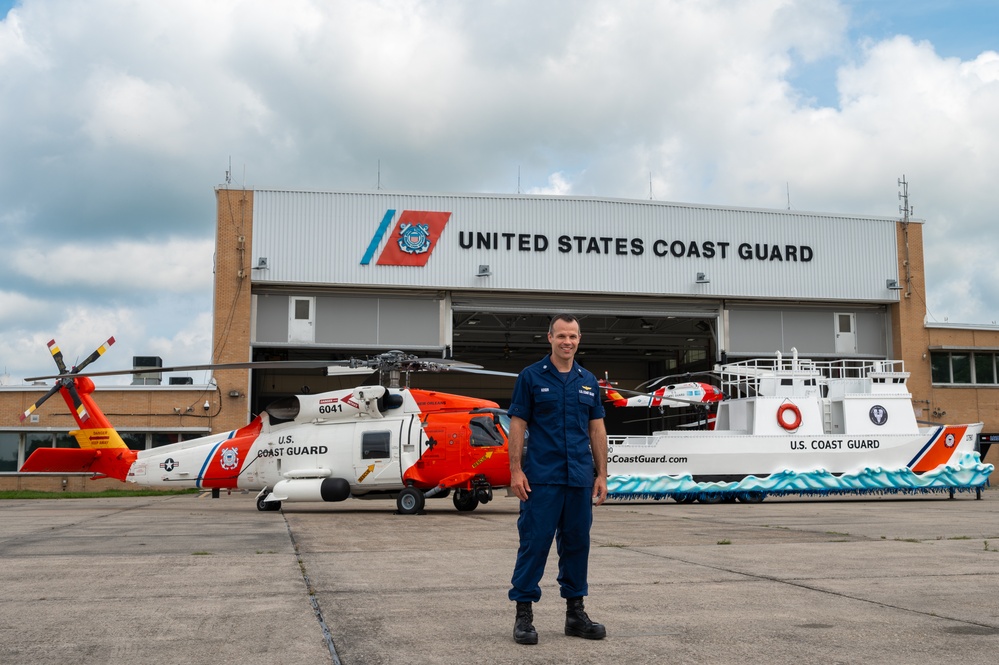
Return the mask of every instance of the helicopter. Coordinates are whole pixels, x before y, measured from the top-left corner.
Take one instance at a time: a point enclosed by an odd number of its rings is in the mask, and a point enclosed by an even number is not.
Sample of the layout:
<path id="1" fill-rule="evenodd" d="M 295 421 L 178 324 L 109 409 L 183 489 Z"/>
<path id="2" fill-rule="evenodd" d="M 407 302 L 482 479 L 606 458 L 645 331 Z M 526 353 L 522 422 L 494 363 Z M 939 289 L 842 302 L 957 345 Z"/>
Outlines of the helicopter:
<path id="1" fill-rule="evenodd" d="M 704 404 L 708 404 L 722 400 L 724 396 L 714 385 L 698 382 L 687 382 L 663 386 L 650 393 L 642 393 L 635 391 L 624 391 L 634 394 L 630 397 L 625 397 L 608 379 L 598 380 L 599 387 L 604 388 L 608 400 L 614 407 L 681 407 Z"/>
<path id="2" fill-rule="evenodd" d="M 664 376 L 646 382 L 634 390 L 618 388 L 616 382 L 612 382 L 607 374 L 597 381 L 605 396 L 605 402 L 616 408 L 657 408 L 660 415 L 656 418 L 644 418 L 623 421 L 625 424 L 661 419 L 687 417 L 683 414 L 665 415 L 666 408 L 677 409 L 685 407 L 694 407 L 700 415 L 698 419 L 688 423 L 674 426 L 680 429 L 697 428 L 704 427 L 709 430 L 714 428 L 715 418 L 713 407 L 727 396 L 712 384 L 695 381 L 687 381 L 663 385 L 650 392 L 644 392 L 639 389 L 643 387 L 652 388 L 659 384 L 678 377 L 691 378 L 690 373 L 682 375 Z"/>
<path id="3" fill-rule="evenodd" d="M 136 373 L 132 370 L 82 373 L 85 368 L 106 352 L 114 342 L 113 336 L 77 366 L 68 370 L 55 340 L 47 344 L 60 374 L 30 380 L 55 378 L 55 385 L 20 416 L 22 420 L 57 392 L 62 396 L 80 429 L 71 432 L 80 448 L 37 448 L 21 467 L 20 472 L 89 472 L 96 478 L 112 478 L 152 488 L 209 488 L 216 497 L 221 490 L 256 490 L 256 508 L 261 511 L 277 511 L 286 502 L 339 502 L 351 498 L 395 498 L 398 514 L 422 513 L 427 498 L 452 496 L 457 511 L 467 512 L 493 499 L 493 489 L 510 486 L 508 447 L 509 418 L 495 401 L 399 386 L 400 376 L 415 371 L 450 371 L 515 376 L 448 359 L 422 358 L 392 350 L 371 358 L 340 361 L 293 361 L 296 368 L 325 367 L 328 375 L 377 372 L 390 385 L 364 385 L 349 389 L 284 397 L 270 404 L 248 424 L 238 429 L 147 450 L 130 450 L 93 399 L 94 381 L 89 377 Z M 161 371 L 222 370 L 290 366 L 281 360 L 172 367 Z"/>

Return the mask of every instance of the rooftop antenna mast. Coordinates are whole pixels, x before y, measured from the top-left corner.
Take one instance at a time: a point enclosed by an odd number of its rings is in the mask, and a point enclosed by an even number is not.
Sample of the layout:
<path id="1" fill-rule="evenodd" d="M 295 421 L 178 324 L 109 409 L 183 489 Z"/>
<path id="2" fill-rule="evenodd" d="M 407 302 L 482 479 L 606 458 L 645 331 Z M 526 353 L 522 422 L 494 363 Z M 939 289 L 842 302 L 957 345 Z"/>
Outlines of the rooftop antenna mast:
<path id="1" fill-rule="evenodd" d="M 518 164 L 517 188 L 517 194 L 521 194 L 521 168 Z"/>
<path id="2" fill-rule="evenodd" d="M 903 223 L 908 224 L 910 220 L 910 215 L 913 214 L 913 208 L 909 205 L 908 184 L 903 173 L 903 176 L 898 181 L 898 186 L 902 188 L 898 195 L 899 199 L 903 201 L 903 204 L 899 207 L 899 211 L 903 214 Z"/>
<path id="3" fill-rule="evenodd" d="M 649 179 L 649 199 L 654 201 L 653 186 L 652 173 L 650 170 Z"/>
<path id="4" fill-rule="evenodd" d="M 376 184 L 376 188 L 377 190 L 381 190 L 380 178 L 380 158 L 377 162 Z"/>
<path id="5" fill-rule="evenodd" d="M 905 298 L 910 298 L 911 294 L 911 270 L 909 256 L 909 249 L 908 226 L 910 221 L 910 217 L 913 213 L 913 207 L 909 204 L 908 185 L 904 174 L 898 181 L 898 185 L 901 189 L 897 197 L 903 202 L 899 209 L 902 214 L 902 227 L 904 243 L 904 255 L 903 266 L 905 274 Z"/>
<path id="6" fill-rule="evenodd" d="M 225 181 L 227 186 L 231 184 L 231 177 L 232 173 L 231 168 L 231 154 L 228 160 L 228 167 L 225 173 Z"/>

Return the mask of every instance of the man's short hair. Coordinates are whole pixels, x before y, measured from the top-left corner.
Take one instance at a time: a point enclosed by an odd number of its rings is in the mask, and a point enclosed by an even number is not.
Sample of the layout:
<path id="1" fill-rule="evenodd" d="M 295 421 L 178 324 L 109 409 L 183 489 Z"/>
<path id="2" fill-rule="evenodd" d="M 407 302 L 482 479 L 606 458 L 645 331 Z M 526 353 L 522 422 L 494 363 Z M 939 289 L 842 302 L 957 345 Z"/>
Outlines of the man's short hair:
<path id="1" fill-rule="evenodd" d="M 561 320 L 567 323 L 575 323 L 579 324 L 577 317 L 571 314 L 565 313 L 560 313 L 553 316 L 550 322 L 548 333 L 553 334 L 554 323 Z"/>

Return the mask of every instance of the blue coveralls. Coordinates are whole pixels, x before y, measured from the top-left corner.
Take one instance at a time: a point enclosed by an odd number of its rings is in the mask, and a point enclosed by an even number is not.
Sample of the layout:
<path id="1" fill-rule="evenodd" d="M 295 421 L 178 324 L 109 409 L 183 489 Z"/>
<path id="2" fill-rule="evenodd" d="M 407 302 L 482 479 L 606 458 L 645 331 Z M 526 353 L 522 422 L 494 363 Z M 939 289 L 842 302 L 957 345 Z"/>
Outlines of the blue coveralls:
<path id="1" fill-rule="evenodd" d="M 588 595 L 587 572 L 592 516 L 592 495 L 594 480 L 594 466 L 590 447 L 589 421 L 605 417 L 596 376 L 575 363 L 568 374 L 562 375 L 547 357 L 524 369 L 517 378 L 508 414 L 527 421 L 528 431 L 522 463 L 531 491 L 527 500 L 521 502 L 518 523 L 520 542 L 509 598 L 519 602 L 537 602 L 541 595 L 540 583 L 553 538 L 558 546 L 560 594 L 564 598 L 574 598 Z"/>

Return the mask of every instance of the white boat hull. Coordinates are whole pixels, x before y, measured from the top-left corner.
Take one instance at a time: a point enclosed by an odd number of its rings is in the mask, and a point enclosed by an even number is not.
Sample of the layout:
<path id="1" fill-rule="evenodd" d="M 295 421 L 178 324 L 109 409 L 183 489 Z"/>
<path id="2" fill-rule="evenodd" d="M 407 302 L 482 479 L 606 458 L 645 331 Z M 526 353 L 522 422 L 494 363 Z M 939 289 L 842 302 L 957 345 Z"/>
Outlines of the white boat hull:
<path id="1" fill-rule="evenodd" d="M 740 435 L 711 432 L 661 432 L 649 437 L 610 437 L 608 483 L 610 498 L 623 499 L 648 498 L 707 498 L 713 495 L 738 497 L 777 494 L 873 493 L 975 490 L 984 486 L 993 467 L 982 463 L 975 446 L 981 423 L 969 425 L 923 428 L 918 436 L 895 434 L 845 438 L 820 437 Z"/>

